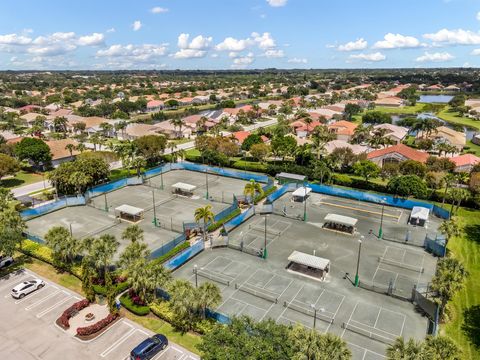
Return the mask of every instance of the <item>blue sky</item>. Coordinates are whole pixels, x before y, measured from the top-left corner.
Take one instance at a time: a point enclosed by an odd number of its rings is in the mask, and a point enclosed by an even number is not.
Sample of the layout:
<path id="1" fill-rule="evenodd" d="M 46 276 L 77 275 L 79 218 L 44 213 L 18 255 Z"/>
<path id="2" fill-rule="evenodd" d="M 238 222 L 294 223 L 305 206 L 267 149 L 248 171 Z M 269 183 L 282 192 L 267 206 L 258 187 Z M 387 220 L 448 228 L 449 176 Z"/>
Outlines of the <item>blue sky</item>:
<path id="1" fill-rule="evenodd" d="M 1 0 L 0 5 L 0 69 L 189 69 L 278 68 L 448 67 L 461 66 L 480 66 L 480 0 L 186 0 Z"/>

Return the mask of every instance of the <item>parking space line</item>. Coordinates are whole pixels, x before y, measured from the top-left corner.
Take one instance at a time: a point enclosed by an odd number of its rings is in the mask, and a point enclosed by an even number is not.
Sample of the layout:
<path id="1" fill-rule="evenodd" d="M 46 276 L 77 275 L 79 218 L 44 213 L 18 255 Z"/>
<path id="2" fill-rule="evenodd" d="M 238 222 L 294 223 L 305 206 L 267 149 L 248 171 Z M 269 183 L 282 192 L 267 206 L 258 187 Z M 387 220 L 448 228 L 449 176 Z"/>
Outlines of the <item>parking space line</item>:
<path id="1" fill-rule="evenodd" d="M 65 298 L 46 309 L 36 315 L 37 318 L 41 318 L 42 317 L 49 312 L 58 306 L 64 303 L 73 298 L 69 293 L 68 296 Z"/>
<path id="2" fill-rule="evenodd" d="M 173 346 L 169 345 L 158 357 L 151 359 L 154 360 L 159 360 L 161 358 L 166 354 L 168 349 L 171 349 L 181 354 L 179 360 L 183 357 L 185 353 L 181 350 Z"/>
<path id="3" fill-rule="evenodd" d="M 30 305 L 25 308 L 26 311 L 28 311 L 32 309 L 46 301 L 56 295 L 60 293 L 61 292 L 59 288 L 58 290 L 51 294 L 50 294 L 43 298 Z"/>
<path id="4" fill-rule="evenodd" d="M 103 351 L 100 355 L 103 359 L 105 357 L 111 352 L 119 346 L 129 337 L 137 330 L 134 328 L 130 330 L 119 339 L 115 342 L 109 347 Z"/>
<path id="5" fill-rule="evenodd" d="M 60 289 L 54 285 L 46 284 L 44 287 L 39 290 L 35 291 L 35 292 L 30 294 L 30 296 L 26 296 L 22 299 L 17 300 L 16 299 L 15 304 L 19 304 L 40 294 L 45 290 L 48 288 L 53 288 L 57 290 L 59 290 L 55 292 L 58 293 Z"/>

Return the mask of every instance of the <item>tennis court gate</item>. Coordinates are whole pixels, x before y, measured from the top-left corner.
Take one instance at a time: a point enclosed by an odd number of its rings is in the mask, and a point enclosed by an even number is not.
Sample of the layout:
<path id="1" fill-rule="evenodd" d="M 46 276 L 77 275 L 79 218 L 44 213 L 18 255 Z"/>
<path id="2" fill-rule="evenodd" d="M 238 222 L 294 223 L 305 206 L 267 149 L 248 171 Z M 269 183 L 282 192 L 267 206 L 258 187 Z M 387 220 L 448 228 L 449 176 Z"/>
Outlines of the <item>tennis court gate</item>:
<path id="1" fill-rule="evenodd" d="M 412 303 L 418 307 L 429 319 L 428 330 L 428 334 L 433 335 L 437 335 L 438 330 L 439 312 L 439 305 L 434 302 L 428 298 L 429 292 L 427 287 L 423 290 L 416 286 L 412 290 Z"/>

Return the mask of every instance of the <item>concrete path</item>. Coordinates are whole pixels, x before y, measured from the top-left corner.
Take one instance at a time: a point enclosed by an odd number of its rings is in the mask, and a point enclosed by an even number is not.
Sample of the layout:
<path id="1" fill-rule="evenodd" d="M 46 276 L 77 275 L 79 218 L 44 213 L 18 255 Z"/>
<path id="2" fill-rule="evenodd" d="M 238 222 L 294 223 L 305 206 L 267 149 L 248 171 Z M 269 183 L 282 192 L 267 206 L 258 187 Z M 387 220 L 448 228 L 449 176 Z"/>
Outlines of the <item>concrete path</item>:
<path id="1" fill-rule="evenodd" d="M 34 192 L 37 192 L 42 190 L 51 188 L 51 184 L 49 180 L 45 179 L 45 181 L 42 181 L 22 186 L 12 189 L 12 192 L 15 197 L 18 197 L 30 194 Z"/>

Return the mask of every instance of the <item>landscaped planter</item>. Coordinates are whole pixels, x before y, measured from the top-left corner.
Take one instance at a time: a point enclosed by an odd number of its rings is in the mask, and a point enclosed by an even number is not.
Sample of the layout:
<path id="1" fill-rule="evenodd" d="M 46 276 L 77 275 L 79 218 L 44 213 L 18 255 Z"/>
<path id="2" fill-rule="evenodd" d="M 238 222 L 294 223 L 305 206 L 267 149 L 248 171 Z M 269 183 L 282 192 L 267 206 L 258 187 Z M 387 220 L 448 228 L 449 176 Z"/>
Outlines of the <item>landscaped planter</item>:
<path id="1" fill-rule="evenodd" d="M 58 325 L 65 330 L 69 329 L 70 325 L 69 322 L 70 318 L 74 317 L 80 311 L 85 308 L 90 304 L 88 300 L 85 299 L 75 303 L 64 311 L 60 317 L 56 320 L 56 324 Z"/>
<path id="2" fill-rule="evenodd" d="M 77 332 L 76 337 L 82 340 L 90 340 L 98 336 L 108 329 L 112 325 L 121 317 L 117 314 L 109 314 L 107 317 L 91 325 L 85 327 L 81 327 L 77 328 Z"/>

